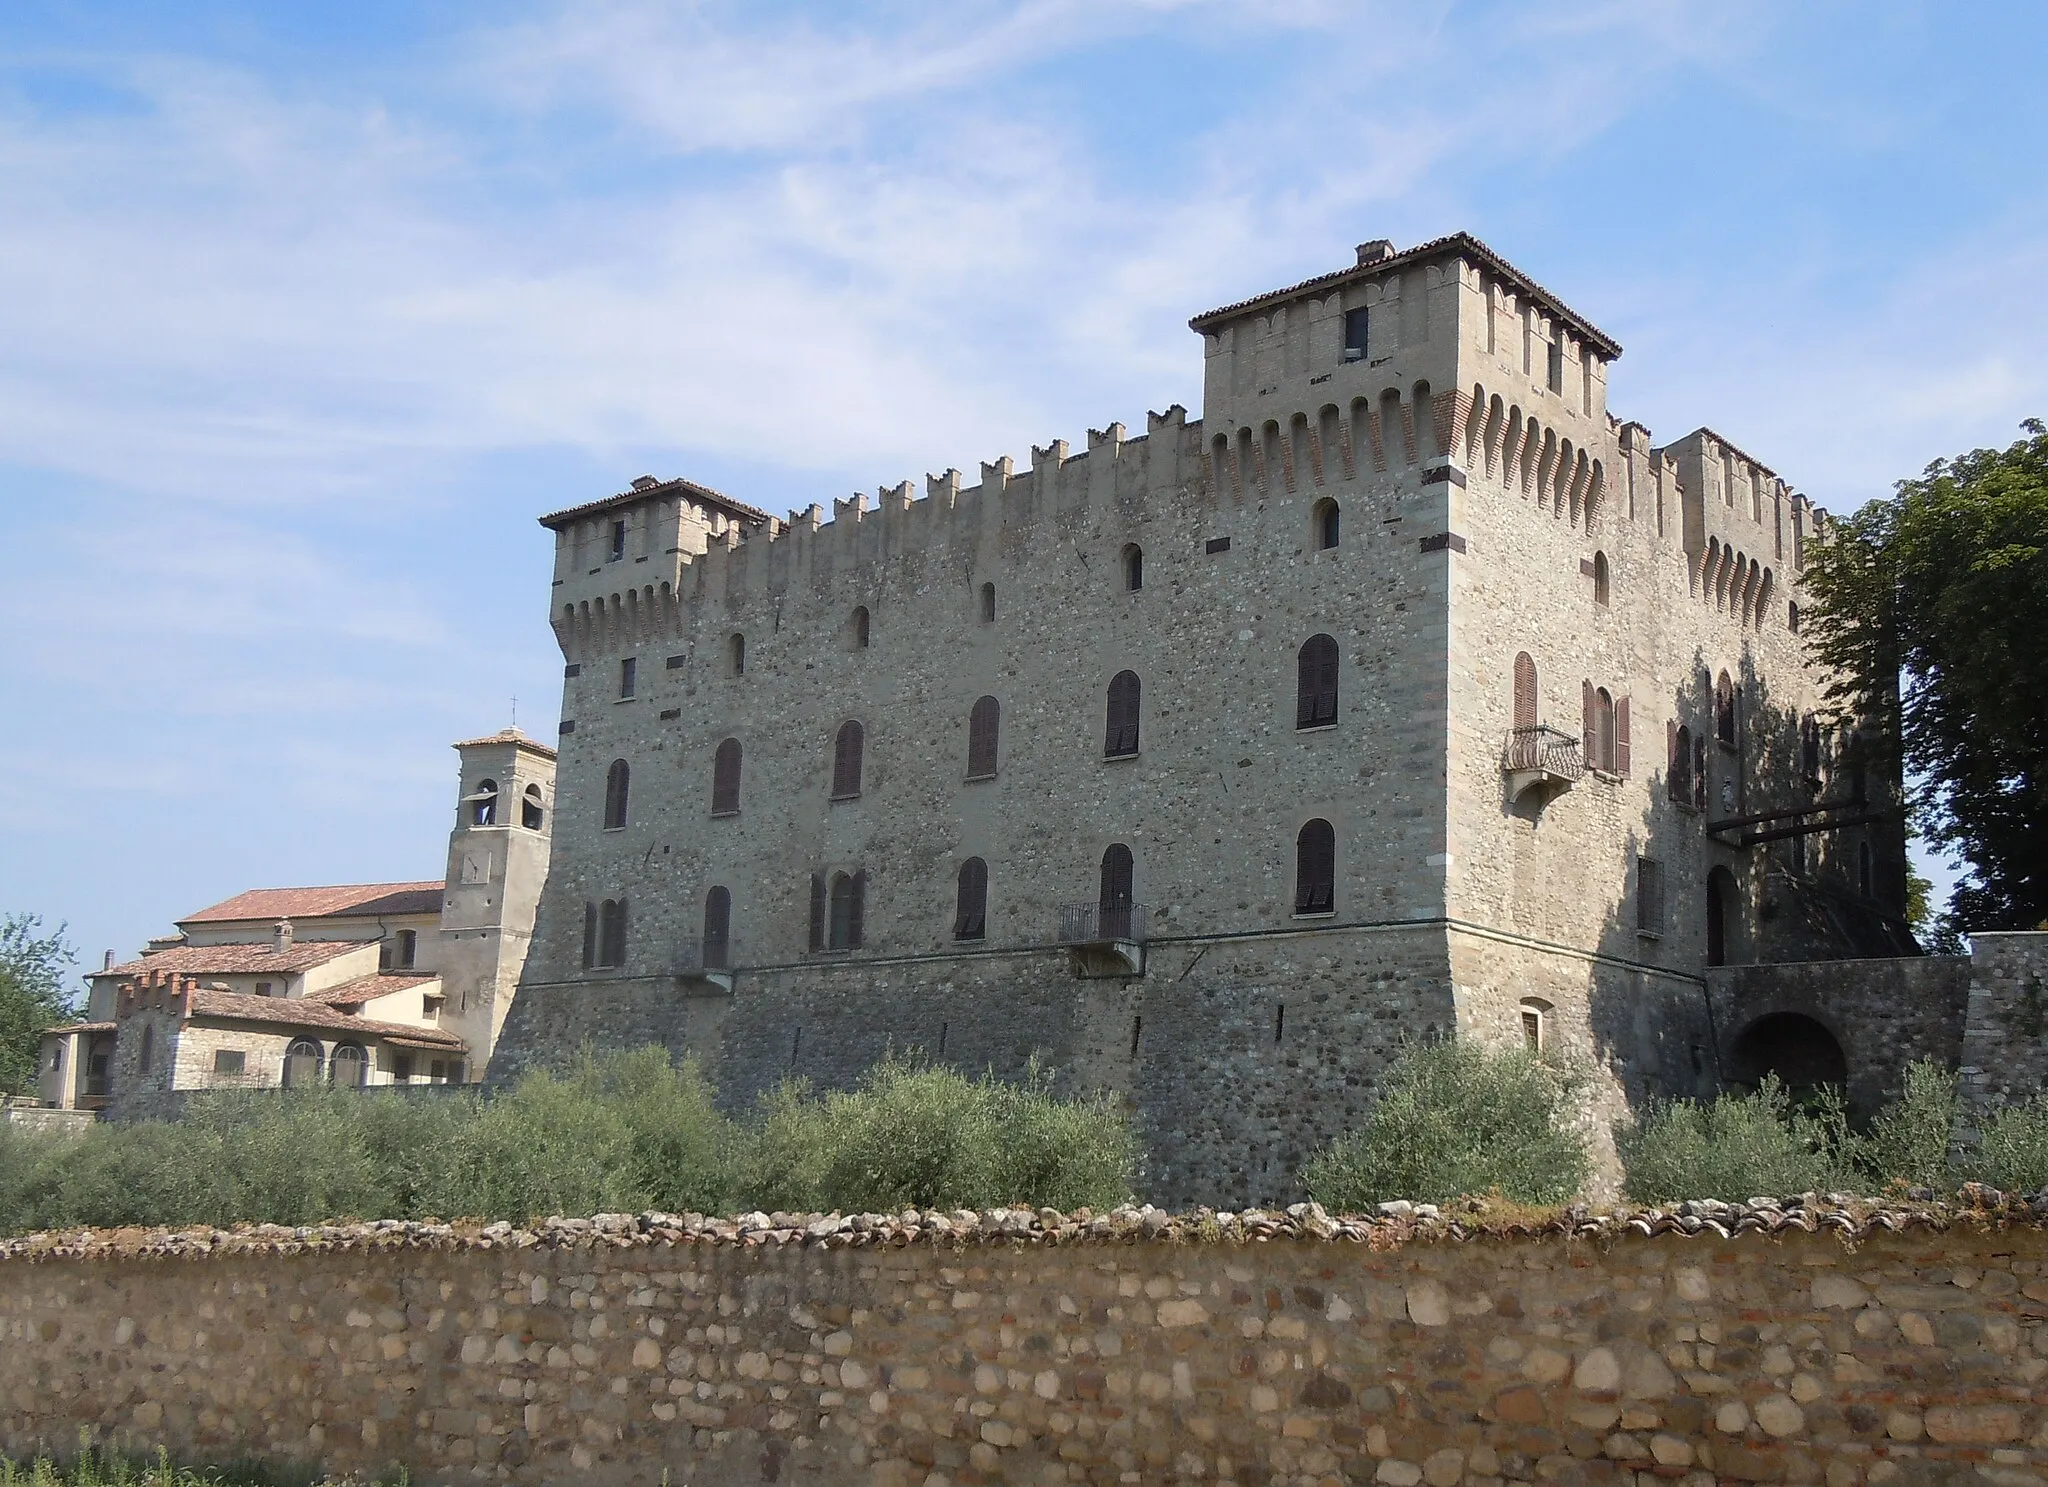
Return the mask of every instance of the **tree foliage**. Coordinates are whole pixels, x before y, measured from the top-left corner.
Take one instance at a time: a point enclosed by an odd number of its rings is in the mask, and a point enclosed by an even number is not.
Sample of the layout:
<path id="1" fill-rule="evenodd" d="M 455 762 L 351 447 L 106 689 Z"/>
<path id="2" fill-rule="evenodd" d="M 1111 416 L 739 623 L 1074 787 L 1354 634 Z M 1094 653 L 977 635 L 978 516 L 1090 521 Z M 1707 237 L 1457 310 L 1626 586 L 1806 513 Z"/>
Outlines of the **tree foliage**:
<path id="1" fill-rule="evenodd" d="M 36 1085 L 41 1030 L 63 1021 L 71 1013 L 75 999 L 64 987 L 66 969 L 76 963 L 76 953 L 66 940 L 63 925 L 45 936 L 39 915 L 15 914 L 0 918 L 0 1093 L 30 1093 Z"/>
<path id="2" fill-rule="evenodd" d="M 1926 781 L 1913 803 L 1918 825 L 1935 844 L 1961 853 L 1973 878 L 1957 890 L 1951 909 L 1966 929 L 2028 929 L 2048 920 L 2048 426 L 2030 419 L 2026 438 L 2003 450 L 1982 449 L 1931 464 L 1920 478 L 1898 482 L 1895 495 L 1842 520 L 1809 553 L 1803 581 L 1812 600 L 1806 632 L 1811 653 L 1838 673 L 1831 698 L 1843 715 L 1863 723 L 1867 745 L 1900 757 L 1909 776 Z M 1900 703 L 1896 736 L 1869 725 L 1889 718 L 1894 694 Z"/>

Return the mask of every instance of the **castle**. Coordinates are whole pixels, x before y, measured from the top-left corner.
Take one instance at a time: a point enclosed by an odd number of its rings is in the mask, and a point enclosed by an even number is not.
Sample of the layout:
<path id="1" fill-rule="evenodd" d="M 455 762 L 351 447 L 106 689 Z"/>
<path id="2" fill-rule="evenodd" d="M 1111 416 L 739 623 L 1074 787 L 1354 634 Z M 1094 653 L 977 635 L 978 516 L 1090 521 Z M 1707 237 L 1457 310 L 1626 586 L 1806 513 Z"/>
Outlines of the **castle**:
<path id="1" fill-rule="evenodd" d="M 779 519 L 684 479 L 657 480 L 541 519 L 556 540 L 550 616 L 566 662 L 553 862 L 492 1079 L 592 1040 L 696 1051 L 735 1104 L 791 1074 L 842 1085 L 892 1047 L 1011 1075 L 1042 1053 L 1070 1084 L 1121 1092 L 1147 1141 L 1146 1191 L 1164 1202 L 1275 1197 L 1313 1146 L 1360 1120 L 1403 1042 L 1451 1033 L 1582 1057 L 1605 1071 L 1604 1103 L 1709 1092 L 1748 1069 L 1844 1079 L 1865 1107 L 1885 1091 L 1906 1051 L 1952 1036 L 1907 1006 L 1867 1060 L 1833 1013 L 1795 1014 L 1746 967 L 1911 956 L 1900 789 L 1832 727 L 1798 633 L 1804 549 L 1827 519 L 1765 464 L 1704 427 L 1666 445 L 1606 408 L 1613 339 L 1469 235 L 1402 250 L 1372 242 L 1344 269 L 1195 317 L 1206 359 L 1203 418 L 1170 407 L 1135 437 L 1119 424 L 962 477 L 954 470 Z"/>

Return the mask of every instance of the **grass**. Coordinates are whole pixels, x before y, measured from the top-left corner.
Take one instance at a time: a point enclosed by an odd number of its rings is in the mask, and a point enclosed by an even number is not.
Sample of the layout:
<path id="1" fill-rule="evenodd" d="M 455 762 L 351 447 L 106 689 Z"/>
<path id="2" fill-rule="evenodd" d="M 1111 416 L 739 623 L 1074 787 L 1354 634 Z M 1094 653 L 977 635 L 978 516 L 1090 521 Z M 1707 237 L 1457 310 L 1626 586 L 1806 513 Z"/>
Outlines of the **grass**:
<path id="1" fill-rule="evenodd" d="M 161 1448 L 154 1456 L 140 1456 L 92 1446 L 82 1438 L 79 1452 L 64 1464 L 45 1454 L 24 1463 L 0 1456 L 0 1487 L 403 1487 L 407 1479 L 403 1473 L 386 1485 L 359 1478 L 316 1477 L 308 1473 L 279 1473 L 257 1465 L 198 1469 L 175 1465 Z"/>

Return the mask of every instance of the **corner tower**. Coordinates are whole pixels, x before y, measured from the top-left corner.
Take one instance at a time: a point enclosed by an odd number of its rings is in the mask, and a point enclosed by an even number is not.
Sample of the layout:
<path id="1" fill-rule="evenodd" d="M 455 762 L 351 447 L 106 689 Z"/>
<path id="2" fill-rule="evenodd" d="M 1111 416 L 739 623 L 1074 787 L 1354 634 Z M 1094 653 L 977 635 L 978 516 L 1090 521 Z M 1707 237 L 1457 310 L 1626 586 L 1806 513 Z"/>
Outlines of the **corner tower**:
<path id="1" fill-rule="evenodd" d="M 497 734 L 455 744 L 460 761 L 457 817 L 450 839 L 438 958 L 445 999 L 440 1025 L 466 1038 L 478 1077 L 496 1041 L 526 958 L 539 899 L 549 870 L 557 752 L 511 727 Z"/>

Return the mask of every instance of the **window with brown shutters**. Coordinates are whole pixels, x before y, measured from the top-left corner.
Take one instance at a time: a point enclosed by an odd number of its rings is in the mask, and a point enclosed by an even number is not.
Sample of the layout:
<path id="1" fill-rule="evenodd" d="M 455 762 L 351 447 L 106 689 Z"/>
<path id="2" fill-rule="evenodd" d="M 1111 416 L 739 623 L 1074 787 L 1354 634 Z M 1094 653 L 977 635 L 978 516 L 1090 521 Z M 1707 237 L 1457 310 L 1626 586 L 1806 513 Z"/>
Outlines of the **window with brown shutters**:
<path id="1" fill-rule="evenodd" d="M 1631 771 L 1630 716 L 1630 700 L 1626 695 L 1613 699 L 1613 747 L 1611 759 L 1611 769 L 1616 775 L 1626 777 Z"/>
<path id="2" fill-rule="evenodd" d="M 703 929 L 701 944 L 701 963 L 704 969 L 724 969 L 730 965 L 731 894 L 725 886 L 714 886 L 708 891 L 705 899 Z"/>
<path id="3" fill-rule="evenodd" d="M 1582 747 L 1584 762 L 1588 768 L 1600 768 L 1598 692 L 1590 680 L 1582 680 Z"/>
<path id="4" fill-rule="evenodd" d="M 1538 724 L 1538 677 L 1535 663 L 1527 652 L 1518 652 L 1513 662 L 1513 725 L 1516 729 L 1533 728 Z"/>
<path id="5" fill-rule="evenodd" d="M 1108 686 L 1104 754 L 1110 758 L 1132 756 L 1138 752 L 1141 686 L 1138 675 L 1128 670 L 1117 673 Z"/>
<path id="6" fill-rule="evenodd" d="M 624 899 L 603 901 L 598 907 L 598 941 L 596 963 L 598 968 L 619 968 L 625 963 L 628 928 L 627 903 Z"/>
<path id="7" fill-rule="evenodd" d="M 1104 937 L 1126 939 L 1130 937 L 1134 897 L 1134 859 L 1127 845 L 1115 842 L 1106 849 L 1101 862 L 1098 901 L 1099 931 Z"/>
<path id="8" fill-rule="evenodd" d="M 820 872 L 812 874 L 810 883 L 809 928 L 808 948 L 813 952 L 825 950 L 829 912 L 829 889 L 826 875 Z"/>
<path id="9" fill-rule="evenodd" d="M 1693 764 L 1694 742 L 1689 728 L 1674 721 L 1668 725 L 1667 792 L 1670 800 L 1689 807 L 1693 800 Z"/>
<path id="10" fill-rule="evenodd" d="M 604 818 L 604 828 L 610 830 L 623 828 L 627 824 L 630 777 L 630 767 L 624 759 L 613 760 L 607 772 Z"/>
<path id="11" fill-rule="evenodd" d="M 1327 914 L 1334 912 L 1335 848 L 1334 828 L 1327 820 L 1313 819 L 1302 827 L 1297 838 L 1297 868 L 1294 912 L 1297 916 Z"/>
<path id="12" fill-rule="evenodd" d="M 1592 718 L 1588 744 L 1587 765 L 1611 774 L 1614 770 L 1616 738 L 1615 723 L 1615 705 L 1611 694 L 1604 688 L 1594 688 L 1592 692 Z"/>
<path id="13" fill-rule="evenodd" d="M 1732 748 L 1737 743 L 1737 707 L 1736 692 L 1729 674 L 1724 670 L 1718 676 L 1715 691 L 1715 730 L 1719 743 Z"/>
<path id="14" fill-rule="evenodd" d="M 864 731 L 860 722 L 849 720 L 841 724 L 835 738 L 833 775 L 831 797 L 836 800 L 856 798 L 862 793 Z"/>
<path id="15" fill-rule="evenodd" d="M 595 968 L 597 956 L 597 934 L 598 910 L 595 902 L 587 901 L 585 908 L 581 963 L 583 969 L 587 970 Z"/>
<path id="16" fill-rule="evenodd" d="M 988 878 L 986 862 L 977 856 L 963 862 L 958 872 L 956 906 L 953 936 L 956 940 L 977 940 L 985 938 Z"/>
<path id="17" fill-rule="evenodd" d="M 829 936 L 827 948 L 834 950 L 860 949 L 863 939 L 865 872 L 843 873 L 833 875 L 829 896 Z"/>
<path id="18" fill-rule="evenodd" d="M 1694 810 L 1704 811 L 1707 807 L 1708 787 L 1707 764 L 1707 740 L 1703 734 L 1693 738 L 1693 764 L 1691 780 Z"/>
<path id="19" fill-rule="evenodd" d="M 1297 730 L 1334 725 L 1338 718 L 1339 651 L 1336 641 L 1328 634 L 1317 634 L 1302 644 L 1298 653 L 1297 702 Z"/>
<path id="20" fill-rule="evenodd" d="M 715 751 L 710 813 L 715 816 L 727 816 L 739 813 L 743 758 L 742 747 L 737 738 L 727 738 L 720 743 Z"/>
<path id="21" fill-rule="evenodd" d="M 1000 704 L 994 696 L 984 695 L 976 700 L 970 711 L 967 774 L 968 780 L 980 780 L 995 777 L 998 765 L 1000 717 Z"/>

